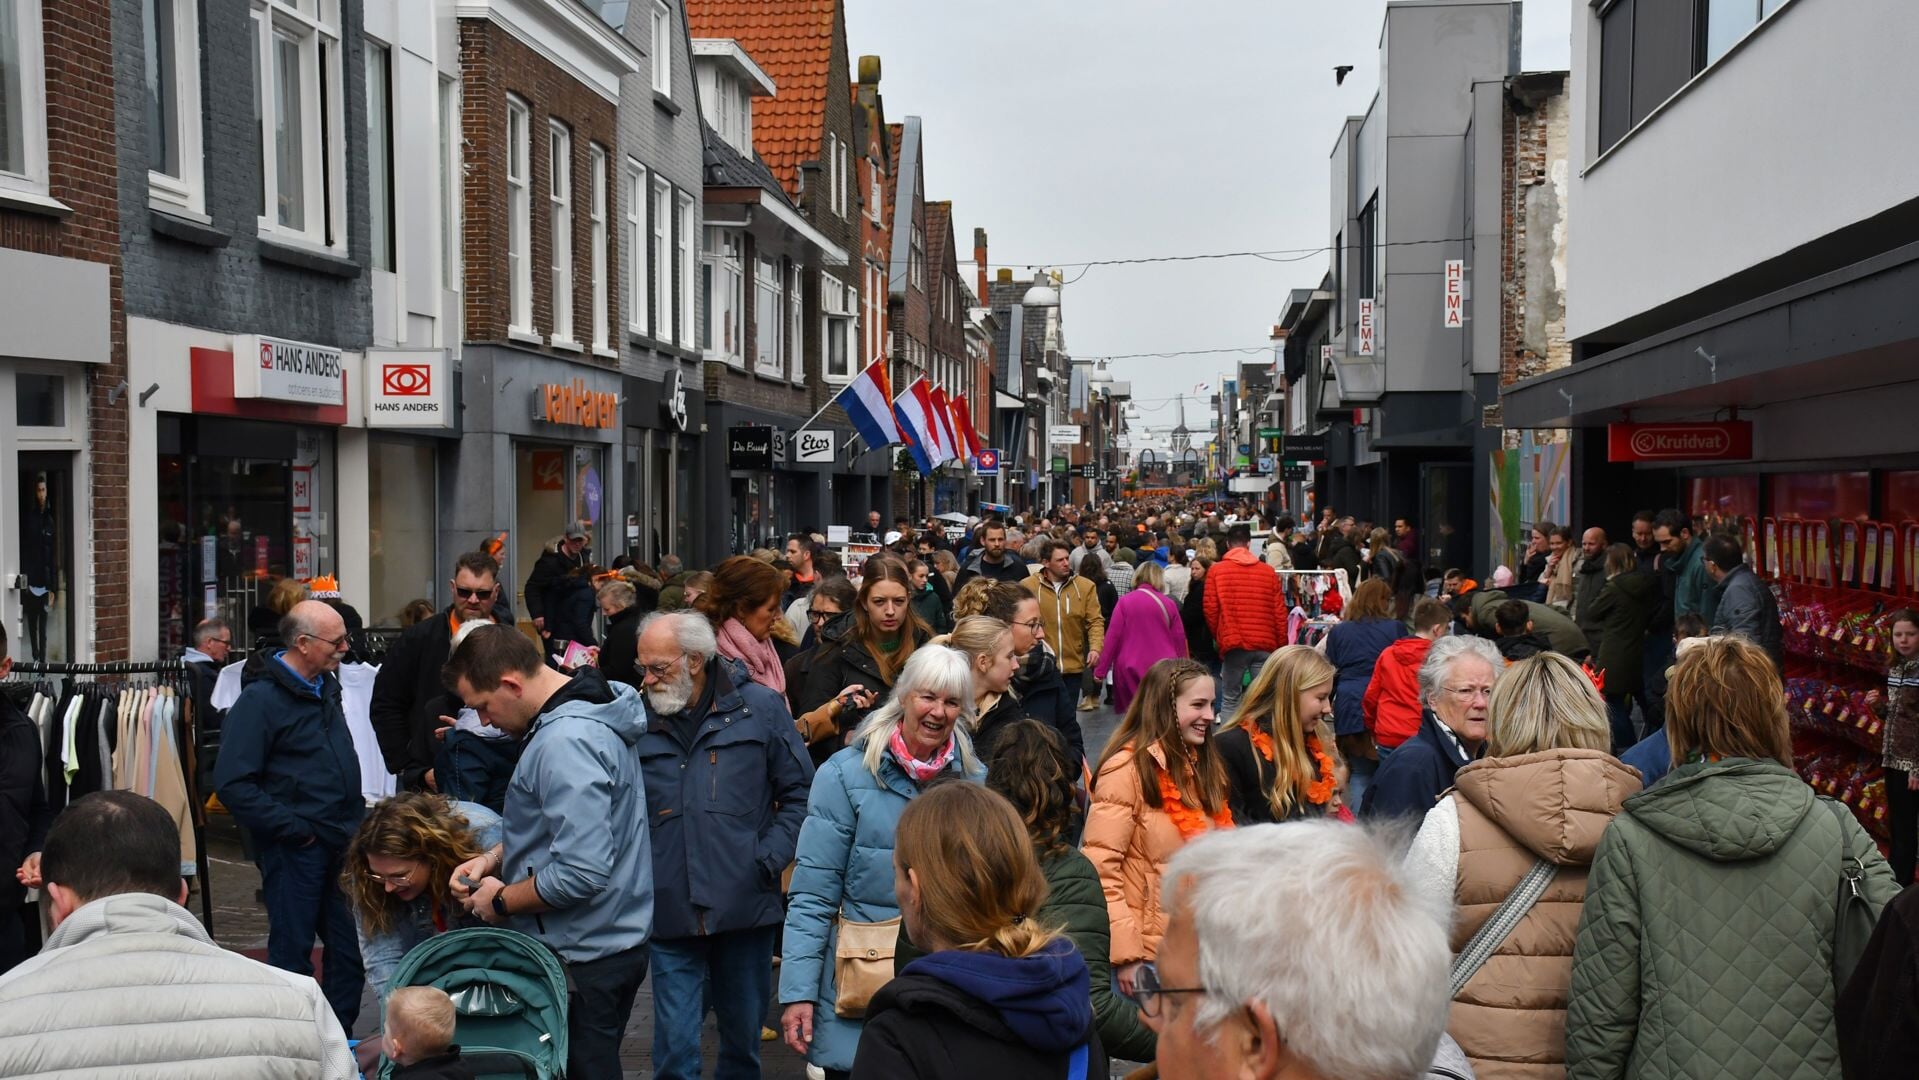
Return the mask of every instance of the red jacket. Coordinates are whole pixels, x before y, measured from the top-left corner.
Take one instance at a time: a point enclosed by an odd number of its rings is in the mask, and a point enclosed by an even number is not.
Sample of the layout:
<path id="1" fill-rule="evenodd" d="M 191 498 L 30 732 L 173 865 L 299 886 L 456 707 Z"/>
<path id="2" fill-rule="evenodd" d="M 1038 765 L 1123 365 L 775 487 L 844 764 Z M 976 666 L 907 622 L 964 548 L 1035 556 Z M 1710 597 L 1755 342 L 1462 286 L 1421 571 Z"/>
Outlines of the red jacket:
<path id="1" fill-rule="evenodd" d="M 1363 700 L 1365 721 L 1377 744 L 1385 748 L 1395 748 L 1419 731 L 1422 715 L 1417 675 L 1433 642 L 1419 637 L 1404 637 L 1395 641 L 1380 654 Z"/>
<path id="2" fill-rule="evenodd" d="M 1244 547 L 1230 550 L 1206 573 L 1203 600 L 1205 617 L 1221 654 L 1231 650 L 1273 651 L 1285 644 L 1285 628 L 1288 614 L 1276 571 Z"/>

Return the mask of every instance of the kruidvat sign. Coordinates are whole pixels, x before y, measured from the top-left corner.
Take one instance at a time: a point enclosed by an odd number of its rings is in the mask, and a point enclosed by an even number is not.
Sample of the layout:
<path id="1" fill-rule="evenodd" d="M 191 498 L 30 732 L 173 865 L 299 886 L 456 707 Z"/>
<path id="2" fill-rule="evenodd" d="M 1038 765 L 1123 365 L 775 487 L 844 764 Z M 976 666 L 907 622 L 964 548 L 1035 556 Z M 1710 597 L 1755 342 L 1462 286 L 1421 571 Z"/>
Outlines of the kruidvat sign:
<path id="1" fill-rule="evenodd" d="M 1615 423 L 1608 425 L 1608 461 L 1613 462 L 1743 461 L 1752 459 L 1752 425 L 1749 420 L 1693 423 Z"/>
<path id="2" fill-rule="evenodd" d="M 234 397 L 272 400 L 312 406 L 343 406 L 346 401 L 344 366 L 341 350 L 329 347 L 253 335 L 235 337 L 234 363 L 235 367 Z"/>

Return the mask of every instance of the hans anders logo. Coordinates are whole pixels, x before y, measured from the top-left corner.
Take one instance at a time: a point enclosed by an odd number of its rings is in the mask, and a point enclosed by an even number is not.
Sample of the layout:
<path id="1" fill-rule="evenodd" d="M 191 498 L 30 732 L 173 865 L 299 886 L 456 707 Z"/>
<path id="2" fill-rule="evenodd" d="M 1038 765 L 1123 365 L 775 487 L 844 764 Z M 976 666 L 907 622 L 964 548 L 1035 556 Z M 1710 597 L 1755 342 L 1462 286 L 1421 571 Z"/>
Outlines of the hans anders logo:
<path id="1" fill-rule="evenodd" d="M 264 370 L 272 370 L 274 366 L 274 347 L 271 343 L 263 341 L 260 345 L 260 367 Z"/>
<path id="2" fill-rule="evenodd" d="M 390 396 L 430 396 L 432 392 L 431 365 L 412 363 L 387 363 L 382 368 L 382 392 Z"/>

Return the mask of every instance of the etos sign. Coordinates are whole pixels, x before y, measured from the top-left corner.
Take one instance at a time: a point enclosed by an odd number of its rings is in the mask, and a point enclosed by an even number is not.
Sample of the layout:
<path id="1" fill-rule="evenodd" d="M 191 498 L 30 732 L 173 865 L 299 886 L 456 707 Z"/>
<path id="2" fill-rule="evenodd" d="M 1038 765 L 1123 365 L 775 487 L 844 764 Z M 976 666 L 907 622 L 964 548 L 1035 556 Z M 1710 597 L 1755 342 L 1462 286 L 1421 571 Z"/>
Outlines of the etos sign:
<path id="1" fill-rule="evenodd" d="M 1750 460 L 1752 456 L 1752 425 L 1749 420 L 1693 423 L 1613 423 L 1608 426 L 1608 460 L 1612 462 L 1673 462 Z"/>

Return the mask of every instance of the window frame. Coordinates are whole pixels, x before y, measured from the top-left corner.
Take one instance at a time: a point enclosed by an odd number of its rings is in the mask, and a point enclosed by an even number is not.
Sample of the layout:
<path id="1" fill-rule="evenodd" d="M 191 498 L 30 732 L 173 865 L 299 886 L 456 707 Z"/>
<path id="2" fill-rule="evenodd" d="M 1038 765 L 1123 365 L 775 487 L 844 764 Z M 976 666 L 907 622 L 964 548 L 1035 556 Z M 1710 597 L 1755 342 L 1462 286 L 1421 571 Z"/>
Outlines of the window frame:
<path id="1" fill-rule="evenodd" d="M 651 87 L 654 92 L 670 100 L 672 96 L 672 13 L 668 5 L 658 0 L 654 0 L 652 7 L 651 38 L 653 65 Z"/>
<path id="2" fill-rule="evenodd" d="M 909 284 L 924 293 L 926 289 L 925 276 L 925 248 L 924 227 L 917 221 L 912 223 L 909 241 Z"/>
<path id="3" fill-rule="evenodd" d="M 779 260 L 756 252 L 753 263 L 754 275 L 752 294 L 754 343 L 753 369 L 756 373 L 775 378 L 784 378 L 783 331 L 785 320 L 782 305 L 784 275 Z"/>
<path id="4" fill-rule="evenodd" d="M 688 192 L 676 190 L 676 224 L 675 239 L 679 272 L 675 280 L 675 293 L 679 315 L 677 340 L 680 346 L 689 350 L 695 348 L 696 299 L 693 286 L 697 257 L 693 240 L 698 227 L 695 209 L 697 202 Z"/>
<path id="5" fill-rule="evenodd" d="M 854 313 L 848 297 L 852 290 L 834 275 L 823 270 L 819 272 L 820 284 L 822 331 L 821 353 L 822 361 L 822 379 L 828 383 L 843 384 L 851 380 L 857 365 L 853 354 L 854 344 Z M 836 367 L 832 349 L 836 324 L 840 332 L 841 364 Z"/>
<path id="6" fill-rule="evenodd" d="M 391 46 L 370 37 L 362 37 L 362 73 L 366 81 L 366 108 L 368 128 L 367 155 L 369 206 L 369 247 L 372 269 L 392 273 L 398 270 L 397 202 L 394 131 L 396 112 L 394 108 L 394 87 Z M 376 57 L 383 61 L 380 74 L 384 77 L 385 127 L 383 145 L 376 124 L 374 65 Z M 385 197 L 383 206 L 378 192 L 383 158 Z M 380 232 L 384 221 L 385 243 L 381 243 Z"/>
<path id="7" fill-rule="evenodd" d="M 463 185 L 462 150 L 464 143 L 463 116 L 460 85 L 458 78 L 440 76 L 438 88 L 438 106 L 440 110 L 440 164 L 441 288 L 446 291 L 461 291 L 463 287 L 463 266 L 460 258 Z M 462 177 L 462 183 L 455 184 L 455 177 Z"/>
<path id="8" fill-rule="evenodd" d="M 745 368 L 744 321 L 745 289 L 743 259 L 743 230 L 709 225 L 705 229 L 701 251 L 701 260 L 708 292 L 704 330 L 704 355 L 707 360 L 724 363 L 737 369 Z"/>
<path id="9" fill-rule="evenodd" d="M 650 263 L 669 268 L 654 279 L 651 307 L 654 314 L 654 331 L 652 336 L 657 340 L 669 340 L 672 314 L 672 285 L 670 273 L 672 250 L 672 183 L 656 172 L 652 176 L 649 212 L 651 220 L 650 246 Z"/>
<path id="10" fill-rule="evenodd" d="M 803 302 L 803 269 L 797 261 L 788 258 L 786 262 L 785 336 L 786 341 L 785 347 L 789 380 L 797 385 L 803 385 L 805 381 Z"/>
<path id="11" fill-rule="evenodd" d="M 559 118 L 549 118 L 548 128 L 549 166 L 548 185 L 550 290 L 550 344 L 577 346 L 573 294 L 576 281 L 574 267 L 572 130 Z"/>
<path id="12" fill-rule="evenodd" d="M 628 202 L 626 217 L 630 253 L 629 302 L 628 330 L 647 337 L 651 335 L 651 296 L 652 284 L 649 259 L 650 241 L 647 219 L 651 188 L 648 169 L 632 158 L 628 158 L 627 182 Z"/>
<path id="13" fill-rule="evenodd" d="M 199 16 L 197 0 L 173 0 L 171 33 L 173 66 L 170 76 L 172 94 L 166 104 L 173 109 L 179 176 L 154 168 L 150 153 L 148 164 L 149 203 L 163 209 L 201 215 L 205 213 L 205 166 L 202 134 L 203 110 L 200 71 Z M 155 0 L 144 0 L 143 17 Z M 30 0 L 37 9 L 40 0 Z"/>
<path id="14" fill-rule="evenodd" d="M 250 7 L 259 96 L 262 202 L 256 222 L 261 235 L 316 247 L 332 254 L 346 255 L 351 231 L 345 186 L 345 170 L 343 45 L 339 0 L 305 0 L 310 12 L 291 0 L 252 0 Z M 281 82 L 278 45 L 283 39 L 295 43 L 299 54 L 301 224 L 285 226 L 279 222 L 280 177 L 275 126 Z"/>
<path id="15" fill-rule="evenodd" d="M 22 94 L 21 115 L 21 170 L 0 170 L 0 190 L 51 202 L 47 143 L 46 86 L 44 43 L 44 17 L 41 0 L 16 0 L 14 32 L 18 43 Z"/>
<path id="16" fill-rule="evenodd" d="M 514 95 L 507 97 L 507 146 L 505 171 L 508 190 L 507 224 L 508 228 L 507 244 L 509 317 L 510 329 L 526 334 L 536 333 L 533 325 L 531 215 L 531 109 L 528 103 Z M 516 181 L 512 165 L 517 151 L 520 164 L 520 175 Z M 517 140 L 515 134 L 515 118 L 519 121 Z M 517 253 L 515 249 L 516 233 L 519 243 Z"/>
<path id="17" fill-rule="evenodd" d="M 588 161 L 591 172 L 589 211 L 591 292 L 593 305 L 592 348 L 605 352 L 612 347 L 608 264 L 608 236 L 607 200 L 608 194 L 607 173 L 608 151 L 596 142 L 589 141 Z"/>

